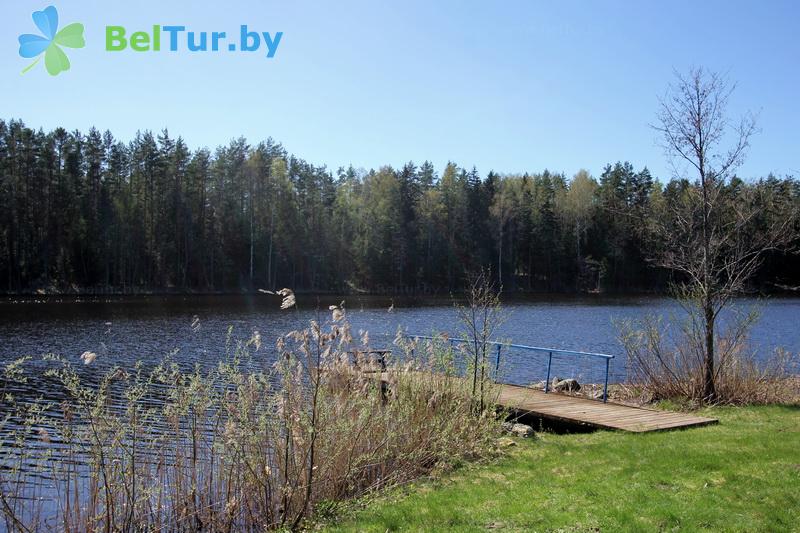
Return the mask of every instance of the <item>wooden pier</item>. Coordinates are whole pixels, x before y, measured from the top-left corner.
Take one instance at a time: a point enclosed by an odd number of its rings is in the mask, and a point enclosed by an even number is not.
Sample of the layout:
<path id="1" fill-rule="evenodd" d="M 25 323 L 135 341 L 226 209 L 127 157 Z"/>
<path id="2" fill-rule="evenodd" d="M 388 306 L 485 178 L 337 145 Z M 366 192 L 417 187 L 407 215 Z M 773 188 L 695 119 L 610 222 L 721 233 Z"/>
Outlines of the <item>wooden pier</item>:
<path id="1" fill-rule="evenodd" d="M 501 407 L 549 420 L 601 429 L 616 430 L 639 433 L 703 426 L 718 423 L 717 419 L 702 417 L 686 413 L 651 409 L 595 400 L 553 392 L 547 393 L 541 390 L 509 384 L 497 384 L 493 387 L 499 387 L 497 403 Z M 381 380 L 385 381 L 389 380 L 389 373 L 380 372 Z M 452 377 L 443 379 L 465 379 Z"/>
<path id="2" fill-rule="evenodd" d="M 497 403 L 503 407 L 520 411 L 546 419 L 575 424 L 602 429 L 619 430 L 639 433 L 702 426 L 717 423 L 717 419 L 696 416 L 691 414 L 635 407 L 611 402 L 605 403 L 595 400 L 555 393 L 550 393 L 530 388 L 512 385 L 501 384 Z"/>

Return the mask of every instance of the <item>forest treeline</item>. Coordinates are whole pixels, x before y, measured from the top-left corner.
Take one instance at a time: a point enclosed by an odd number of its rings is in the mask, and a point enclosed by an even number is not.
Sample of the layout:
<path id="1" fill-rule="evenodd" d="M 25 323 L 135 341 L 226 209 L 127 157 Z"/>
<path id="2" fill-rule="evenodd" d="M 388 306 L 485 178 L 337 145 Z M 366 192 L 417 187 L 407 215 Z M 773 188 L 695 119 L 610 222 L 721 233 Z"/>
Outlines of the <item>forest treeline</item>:
<path id="1" fill-rule="evenodd" d="M 86 133 L 58 128 L 50 132 L 32 129 L 17 120 L 0 122 L 0 292 L 47 292 L 231 291 L 286 287 L 308 291 L 354 291 L 427 294 L 459 290 L 467 272 L 487 267 L 507 291 L 632 291 L 665 289 L 669 274 L 648 261 L 651 246 L 646 231 L 649 221 L 670 216 L 668 206 L 696 185 L 685 180 L 660 181 L 645 168 L 636 170 L 628 163 L 609 164 L 597 178 L 582 170 L 572 177 L 548 170 L 522 175 L 481 174 L 451 162 L 439 170 L 429 162 L 365 171 L 349 167 L 332 171 L 291 155 L 273 139 L 252 145 L 241 137 L 215 149 L 191 150 L 181 138 L 144 131 L 127 143 L 92 128 Z M 800 206 L 800 180 L 770 176 L 756 180 L 732 180 L 726 193 L 749 202 L 758 202 L 764 216 L 780 216 L 782 206 Z M 800 278 L 797 256 L 768 254 L 753 285 L 761 289 L 797 285 Z"/>

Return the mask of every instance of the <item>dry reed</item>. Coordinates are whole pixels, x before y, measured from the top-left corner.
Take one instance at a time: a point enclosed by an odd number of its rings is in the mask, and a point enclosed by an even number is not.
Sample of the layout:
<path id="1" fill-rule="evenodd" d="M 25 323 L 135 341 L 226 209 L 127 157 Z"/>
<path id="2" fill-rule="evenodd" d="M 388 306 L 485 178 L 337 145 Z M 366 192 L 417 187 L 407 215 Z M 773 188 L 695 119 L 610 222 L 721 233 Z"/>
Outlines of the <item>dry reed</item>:
<path id="1" fill-rule="evenodd" d="M 0 444 L 0 513 L 9 531 L 119 532 L 124 531 L 257 531 L 300 528 L 316 509 L 334 510 L 340 502 L 429 473 L 435 469 L 493 452 L 499 422 L 490 409 L 476 414 L 470 384 L 456 376 L 457 356 L 443 343 L 429 343 L 425 347 L 399 342 L 400 353 L 389 362 L 386 374 L 364 372 L 369 365 L 368 334 L 354 340 L 341 305 L 332 310 L 334 319 L 323 326 L 314 321 L 305 329 L 278 338 L 279 359 L 270 369 L 253 369 L 262 341 L 257 332 L 211 370 L 184 371 L 168 359 L 155 368 L 111 369 L 95 384 L 86 383 L 69 361 L 50 355 L 46 375 L 63 390 L 65 401 L 57 404 L 43 400 L 16 403 L 12 394 L 4 395 L 0 430 L 9 437 Z M 25 379 L 25 360 L 6 367 L 4 384 Z M 81 362 L 91 364 L 96 357 L 85 356 Z"/>

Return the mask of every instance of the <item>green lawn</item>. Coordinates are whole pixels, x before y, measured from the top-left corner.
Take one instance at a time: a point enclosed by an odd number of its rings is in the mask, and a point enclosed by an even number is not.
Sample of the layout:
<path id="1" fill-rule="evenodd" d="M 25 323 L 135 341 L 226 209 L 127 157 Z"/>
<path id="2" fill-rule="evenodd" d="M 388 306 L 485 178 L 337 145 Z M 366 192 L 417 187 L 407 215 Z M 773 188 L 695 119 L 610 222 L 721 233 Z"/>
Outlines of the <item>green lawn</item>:
<path id="1" fill-rule="evenodd" d="M 721 419 L 717 426 L 640 435 L 611 432 L 565 435 L 546 434 L 536 441 L 517 441 L 519 445 L 509 449 L 508 456 L 491 464 L 466 467 L 438 481 L 425 481 L 385 495 L 343 519 L 341 524 L 328 524 L 329 531 L 484 531 L 488 530 L 529 531 L 800 531 L 800 408 L 772 407 L 711 409 L 702 413 Z"/>

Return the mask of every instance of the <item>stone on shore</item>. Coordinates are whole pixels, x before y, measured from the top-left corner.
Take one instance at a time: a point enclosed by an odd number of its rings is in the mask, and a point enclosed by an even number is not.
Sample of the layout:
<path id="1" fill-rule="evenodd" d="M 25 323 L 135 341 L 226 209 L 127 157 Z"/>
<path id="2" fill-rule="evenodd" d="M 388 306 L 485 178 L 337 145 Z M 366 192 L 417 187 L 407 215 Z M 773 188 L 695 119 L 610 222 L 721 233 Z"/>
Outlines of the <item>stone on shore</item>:
<path id="1" fill-rule="evenodd" d="M 502 425 L 503 430 L 509 433 L 522 438 L 529 438 L 534 436 L 534 431 L 532 427 L 524 424 L 518 423 L 504 422 Z"/>
<path id="2" fill-rule="evenodd" d="M 577 392 L 581 390 L 581 385 L 577 380 L 572 378 L 561 380 L 553 385 L 553 390 L 557 392 Z"/>

